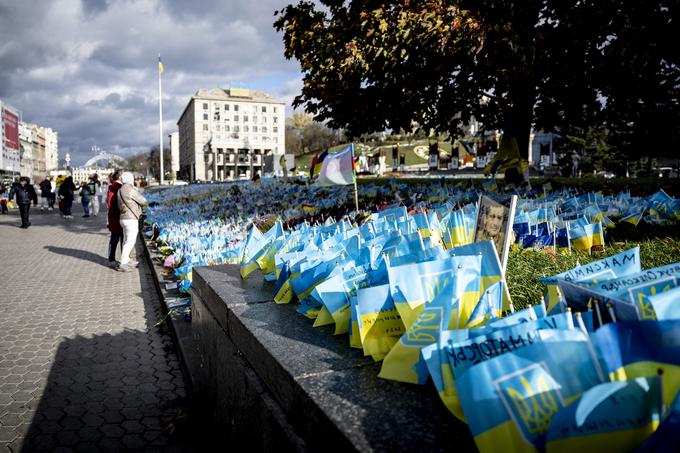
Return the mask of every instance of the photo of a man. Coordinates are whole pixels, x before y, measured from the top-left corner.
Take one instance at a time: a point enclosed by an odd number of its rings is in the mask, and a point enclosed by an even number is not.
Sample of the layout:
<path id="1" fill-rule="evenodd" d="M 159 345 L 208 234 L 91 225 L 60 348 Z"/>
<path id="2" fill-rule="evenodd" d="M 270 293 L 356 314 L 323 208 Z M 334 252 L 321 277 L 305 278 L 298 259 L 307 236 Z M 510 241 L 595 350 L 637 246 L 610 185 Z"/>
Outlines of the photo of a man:
<path id="1" fill-rule="evenodd" d="M 514 209 L 512 209 L 512 202 L 510 207 L 504 205 L 486 196 L 481 196 L 479 203 L 479 208 L 476 225 L 475 237 L 474 241 L 477 242 L 488 240 L 492 240 L 499 255 L 499 258 L 504 268 L 507 258 L 510 243 L 508 241 L 512 226 L 512 220 L 509 216 L 514 216 Z"/>

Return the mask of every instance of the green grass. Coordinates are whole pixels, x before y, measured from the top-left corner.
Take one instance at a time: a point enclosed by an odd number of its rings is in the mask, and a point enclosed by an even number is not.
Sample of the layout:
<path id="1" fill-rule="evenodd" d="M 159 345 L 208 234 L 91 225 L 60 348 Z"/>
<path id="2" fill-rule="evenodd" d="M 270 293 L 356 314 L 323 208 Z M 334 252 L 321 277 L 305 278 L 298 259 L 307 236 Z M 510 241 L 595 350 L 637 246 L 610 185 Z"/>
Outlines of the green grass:
<path id="1" fill-rule="evenodd" d="M 638 245 L 640 246 L 641 264 L 644 269 L 670 264 L 677 262 L 680 258 L 680 237 L 658 237 L 645 239 L 639 242 L 632 242 L 624 241 L 606 245 L 605 252 L 591 255 L 584 252 L 572 251 L 572 255 L 565 255 L 557 254 L 553 256 L 544 252 L 533 252 L 529 251 L 513 252 L 509 256 L 506 274 L 506 278 L 515 308 L 523 308 L 530 304 L 534 305 L 540 302 L 540 298 L 545 288 L 544 284 L 538 283 L 539 278 L 555 275 L 575 267 L 577 263 L 584 264 L 616 254 Z"/>

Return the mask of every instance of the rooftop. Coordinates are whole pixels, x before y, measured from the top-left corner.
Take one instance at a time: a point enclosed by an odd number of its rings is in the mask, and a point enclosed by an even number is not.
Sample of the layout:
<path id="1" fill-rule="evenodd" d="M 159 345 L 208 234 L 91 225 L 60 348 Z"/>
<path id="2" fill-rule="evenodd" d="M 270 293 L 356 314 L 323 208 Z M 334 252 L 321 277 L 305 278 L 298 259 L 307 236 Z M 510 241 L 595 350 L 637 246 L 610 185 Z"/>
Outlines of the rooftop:
<path id="1" fill-rule="evenodd" d="M 217 88 L 211 89 L 199 89 L 193 96 L 194 99 L 209 100 L 241 100 L 255 102 L 280 103 L 284 105 L 284 102 L 276 99 L 261 91 L 252 91 L 246 88 L 231 88 L 227 89 Z"/>

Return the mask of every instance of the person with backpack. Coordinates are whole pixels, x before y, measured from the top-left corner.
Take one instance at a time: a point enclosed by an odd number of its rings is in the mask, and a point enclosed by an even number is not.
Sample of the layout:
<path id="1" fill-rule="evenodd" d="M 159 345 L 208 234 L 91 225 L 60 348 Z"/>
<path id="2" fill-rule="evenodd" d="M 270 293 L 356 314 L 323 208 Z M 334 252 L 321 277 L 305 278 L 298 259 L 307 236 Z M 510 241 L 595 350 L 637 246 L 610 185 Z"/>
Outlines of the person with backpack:
<path id="1" fill-rule="evenodd" d="M 33 185 L 29 183 L 29 178 L 22 176 L 19 180 L 19 184 L 13 187 L 10 199 L 16 197 L 16 202 L 19 209 L 22 223 L 20 228 L 27 229 L 31 224 L 29 220 L 29 212 L 31 200 L 36 207 L 38 203 L 37 195 Z"/>
<path id="2" fill-rule="evenodd" d="M 72 219 L 71 210 L 73 201 L 75 195 L 76 187 L 71 176 L 67 176 L 61 184 L 59 188 L 59 196 L 61 201 L 63 201 L 63 215 L 64 219 Z"/>
<path id="3" fill-rule="evenodd" d="M 51 179 L 48 175 L 40 184 L 41 196 L 41 206 L 40 208 L 42 212 L 46 209 L 51 212 L 53 208 L 52 195 L 52 191 L 53 191 Z"/>
<path id="4" fill-rule="evenodd" d="M 138 233 L 140 216 L 142 215 L 143 208 L 148 204 L 146 199 L 141 194 L 134 186 L 134 177 L 132 173 L 128 172 L 124 172 L 121 177 L 122 185 L 117 194 L 118 207 L 120 211 L 120 222 L 122 226 L 124 239 L 121 262 L 117 270 L 120 272 L 128 272 L 132 271 L 133 265 L 131 264 L 130 255 L 135 245 Z"/>

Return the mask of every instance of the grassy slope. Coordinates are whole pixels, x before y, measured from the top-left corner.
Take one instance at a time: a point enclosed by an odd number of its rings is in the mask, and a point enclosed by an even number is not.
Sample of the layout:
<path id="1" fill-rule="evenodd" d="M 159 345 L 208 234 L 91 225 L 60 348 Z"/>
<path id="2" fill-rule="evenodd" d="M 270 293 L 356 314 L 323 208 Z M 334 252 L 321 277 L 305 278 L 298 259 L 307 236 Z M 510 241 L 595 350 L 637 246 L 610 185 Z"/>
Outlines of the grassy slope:
<path id="1" fill-rule="evenodd" d="M 622 224 L 613 229 L 608 230 L 605 235 L 607 244 L 604 252 L 592 256 L 584 252 L 572 251 L 571 255 L 554 255 L 544 252 L 534 252 L 528 251 L 514 252 L 509 256 L 506 277 L 515 307 L 525 307 L 527 303 L 535 304 L 539 303 L 544 286 L 537 281 L 541 278 L 554 275 L 575 267 L 578 263 L 583 264 L 616 254 L 635 246 L 640 246 L 642 270 L 669 264 L 680 261 L 680 233 L 676 227 L 661 228 L 641 225 L 637 229 L 627 224 Z"/>

